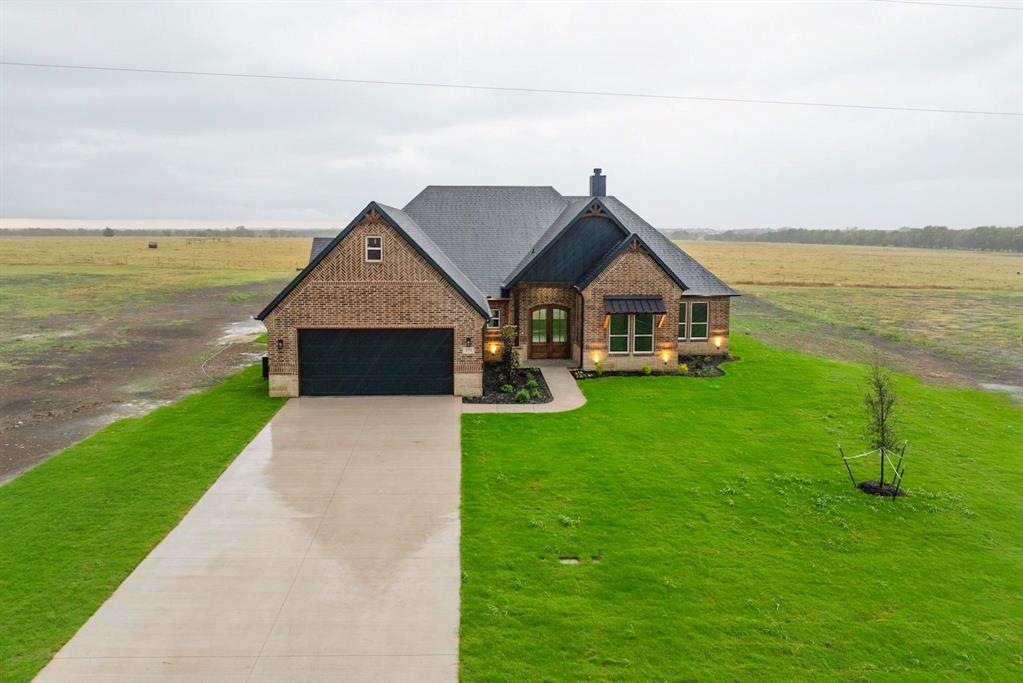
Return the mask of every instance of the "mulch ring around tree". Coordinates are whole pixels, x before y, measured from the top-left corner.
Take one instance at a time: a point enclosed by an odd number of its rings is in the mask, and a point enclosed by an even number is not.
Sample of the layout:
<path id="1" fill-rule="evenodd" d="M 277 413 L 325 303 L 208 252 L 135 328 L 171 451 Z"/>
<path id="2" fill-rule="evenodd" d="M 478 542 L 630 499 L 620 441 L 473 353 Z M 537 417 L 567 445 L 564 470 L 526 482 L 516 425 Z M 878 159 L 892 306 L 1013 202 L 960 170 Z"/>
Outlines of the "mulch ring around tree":
<path id="1" fill-rule="evenodd" d="M 725 363 L 740 360 L 735 356 L 706 355 L 702 356 L 680 356 L 676 365 L 669 366 L 670 370 L 663 370 L 664 365 L 654 356 L 650 362 L 651 370 L 650 375 L 669 375 L 691 377 L 717 377 L 724 376 L 725 372 L 720 366 Z M 571 373 L 575 379 L 580 380 L 614 376 L 646 376 L 642 371 L 613 371 L 605 370 L 600 376 L 593 370 L 572 369 Z M 678 365 L 684 363 L 687 367 L 687 371 L 681 375 L 678 371 Z"/>
<path id="2" fill-rule="evenodd" d="M 903 497 L 907 495 L 906 491 L 889 483 L 881 484 L 877 481 L 866 481 L 858 484 L 857 488 L 864 492 L 872 495 L 888 497 Z"/>
<path id="3" fill-rule="evenodd" d="M 486 363 L 484 367 L 484 396 L 468 397 L 463 397 L 463 403 L 492 404 L 510 404 L 521 403 L 515 398 L 519 391 L 526 391 L 530 396 L 528 401 L 522 402 L 527 404 L 547 403 L 552 401 L 552 395 L 542 373 L 539 368 L 519 368 L 511 379 L 502 376 L 502 365 L 494 363 Z M 536 384 L 535 391 L 528 385 L 531 376 Z M 507 385 L 512 387 L 511 391 L 501 391 Z M 538 392 L 539 396 L 534 395 Z"/>

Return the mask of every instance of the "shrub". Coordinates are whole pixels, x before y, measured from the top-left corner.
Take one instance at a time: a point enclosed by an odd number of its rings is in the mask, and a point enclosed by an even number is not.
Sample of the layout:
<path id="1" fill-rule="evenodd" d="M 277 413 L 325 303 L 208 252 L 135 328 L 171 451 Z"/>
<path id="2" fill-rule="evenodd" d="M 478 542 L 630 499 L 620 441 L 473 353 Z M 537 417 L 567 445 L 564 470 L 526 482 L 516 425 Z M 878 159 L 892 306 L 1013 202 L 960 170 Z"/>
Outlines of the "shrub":
<path id="1" fill-rule="evenodd" d="M 526 385 L 528 389 L 532 390 L 538 388 L 538 382 L 533 378 L 531 377 L 527 379 Z"/>
<path id="2" fill-rule="evenodd" d="M 598 361 L 595 365 L 595 371 L 598 377 L 602 376 L 604 371 L 603 365 L 599 362 Z"/>
<path id="3" fill-rule="evenodd" d="M 678 368 L 678 374 L 682 375 L 686 375 L 688 373 L 689 369 L 686 363 L 679 363 Z"/>
<path id="4" fill-rule="evenodd" d="M 651 375 L 652 371 L 652 369 L 650 365 L 644 365 L 641 370 L 642 370 L 643 375 L 647 375 L 647 376 Z"/>
<path id="5" fill-rule="evenodd" d="M 529 393 L 525 389 L 521 389 L 516 393 L 514 398 L 515 402 L 520 403 L 526 403 L 529 401 L 530 397 Z"/>
<path id="6" fill-rule="evenodd" d="M 503 393 L 511 393 L 514 391 L 514 387 L 509 384 L 505 384 L 500 387 L 500 391 Z"/>
<path id="7" fill-rule="evenodd" d="M 532 382 L 535 383 L 535 378 L 532 372 L 527 370 L 526 372 L 526 376 L 527 384 Z"/>
<path id="8" fill-rule="evenodd" d="M 542 392 L 537 388 L 533 388 L 530 393 L 533 399 L 541 399 L 543 396 Z"/>

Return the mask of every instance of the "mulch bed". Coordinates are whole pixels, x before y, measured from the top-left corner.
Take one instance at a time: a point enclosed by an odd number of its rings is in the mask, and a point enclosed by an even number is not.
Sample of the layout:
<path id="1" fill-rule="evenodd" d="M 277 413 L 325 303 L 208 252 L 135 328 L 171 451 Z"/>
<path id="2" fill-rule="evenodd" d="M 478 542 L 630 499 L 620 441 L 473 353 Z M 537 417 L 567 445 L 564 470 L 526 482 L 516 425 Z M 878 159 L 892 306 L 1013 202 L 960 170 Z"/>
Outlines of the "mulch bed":
<path id="1" fill-rule="evenodd" d="M 888 483 L 882 485 L 877 481 L 866 481 L 860 483 L 857 488 L 864 492 L 872 495 L 890 497 L 903 497 L 907 495 L 905 490 L 896 487 Z"/>
<path id="2" fill-rule="evenodd" d="M 500 378 L 499 374 L 501 369 L 500 365 L 495 363 L 487 363 L 484 367 L 484 396 L 470 397 L 463 397 L 463 403 L 494 404 L 516 404 L 515 395 L 518 391 L 524 389 L 528 391 L 527 384 L 529 373 L 535 380 L 541 394 L 540 398 L 530 397 L 528 404 L 548 403 L 552 401 L 552 395 L 539 368 L 519 368 L 514 378 L 510 381 Z M 501 392 L 501 386 L 508 384 L 513 385 L 513 391 L 509 393 Z"/>
<path id="3" fill-rule="evenodd" d="M 680 356 L 678 362 L 687 364 L 688 372 L 684 375 L 679 375 L 677 371 L 677 364 L 670 372 L 658 371 L 656 368 L 652 370 L 651 375 L 697 377 L 717 377 L 724 376 L 725 372 L 720 366 L 724 363 L 739 360 L 737 356 Z M 599 378 L 596 372 L 578 369 L 572 369 L 571 373 L 575 379 L 579 380 Z M 600 377 L 623 376 L 647 376 L 640 371 L 604 371 Z M 652 368 L 655 363 L 651 362 Z"/>

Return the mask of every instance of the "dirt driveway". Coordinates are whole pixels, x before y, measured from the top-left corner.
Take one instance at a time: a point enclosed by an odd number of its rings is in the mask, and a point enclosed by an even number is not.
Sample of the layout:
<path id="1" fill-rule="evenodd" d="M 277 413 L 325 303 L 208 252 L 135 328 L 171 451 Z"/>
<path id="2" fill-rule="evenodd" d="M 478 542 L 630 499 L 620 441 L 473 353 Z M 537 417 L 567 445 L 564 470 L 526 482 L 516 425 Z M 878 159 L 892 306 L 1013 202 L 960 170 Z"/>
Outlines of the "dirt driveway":
<path id="1" fill-rule="evenodd" d="M 375 683 L 457 681 L 460 570 L 459 566 L 460 400 L 456 397 L 303 398 L 290 400 L 171 533 L 161 542 L 37 677 L 38 683 L 217 681 L 221 683 L 364 681 Z"/>

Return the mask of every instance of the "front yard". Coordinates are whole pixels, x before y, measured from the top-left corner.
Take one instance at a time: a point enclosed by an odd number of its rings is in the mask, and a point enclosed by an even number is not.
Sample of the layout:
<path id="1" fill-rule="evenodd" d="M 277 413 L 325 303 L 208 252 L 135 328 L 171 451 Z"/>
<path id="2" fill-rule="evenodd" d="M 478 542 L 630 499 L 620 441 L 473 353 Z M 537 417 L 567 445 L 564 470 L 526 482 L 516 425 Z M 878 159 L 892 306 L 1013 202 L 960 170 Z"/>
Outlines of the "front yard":
<path id="1" fill-rule="evenodd" d="M 589 402 L 575 413 L 463 416 L 462 600 L 461 659 L 463 681 L 613 680 L 964 679 L 1008 680 L 1023 677 L 1023 470 L 1023 410 L 1001 395 L 932 387 L 902 376 L 903 432 L 911 441 L 905 482 L 911 497 L 894 502 L 870 497 L 852 489 L 834 444 L 859 449 L 863 368 L 769 348 L 735 334 L 731 349 L 743 361 L 727 364 L 722 378 L 608 377 L 579 383 Z"/>
<path id="2" fill-rule="evenodd" d="M 269 399 L 258 366 L 253 366 L 211 389 L 154 411 L 145 417 L 118 421 L 0 487 L 0 681 L 8 683 L 29 681 L 89 617 L 160 540 L 178 523 L 191 506 L 283 404 L 281 399 Z"/>

